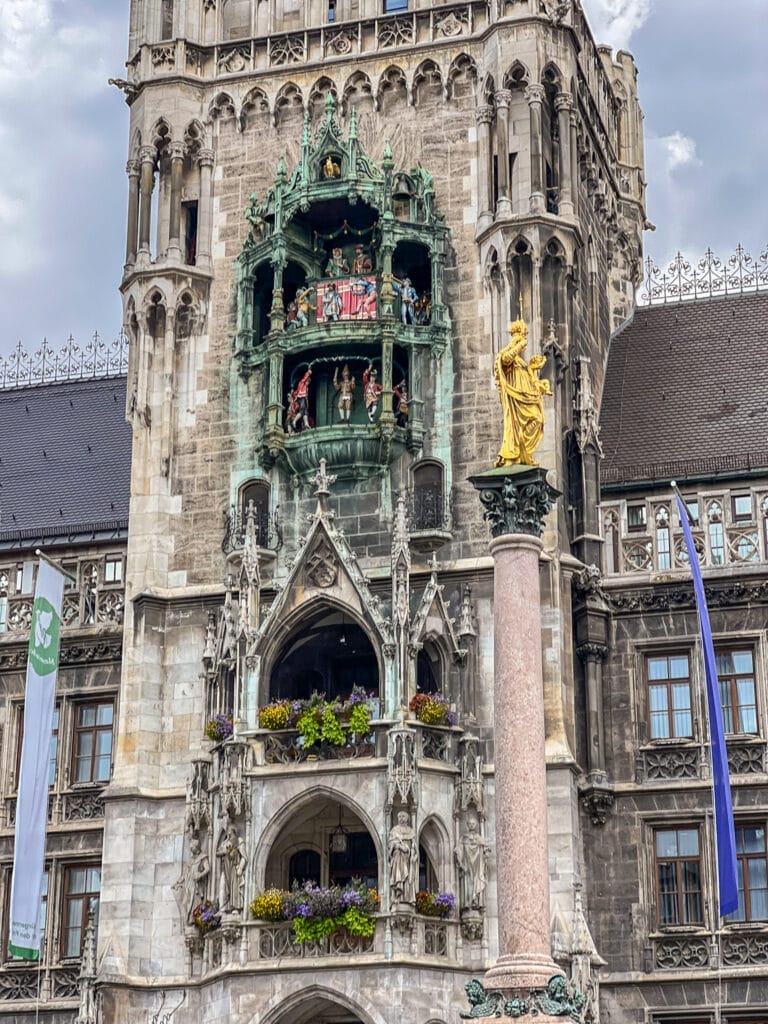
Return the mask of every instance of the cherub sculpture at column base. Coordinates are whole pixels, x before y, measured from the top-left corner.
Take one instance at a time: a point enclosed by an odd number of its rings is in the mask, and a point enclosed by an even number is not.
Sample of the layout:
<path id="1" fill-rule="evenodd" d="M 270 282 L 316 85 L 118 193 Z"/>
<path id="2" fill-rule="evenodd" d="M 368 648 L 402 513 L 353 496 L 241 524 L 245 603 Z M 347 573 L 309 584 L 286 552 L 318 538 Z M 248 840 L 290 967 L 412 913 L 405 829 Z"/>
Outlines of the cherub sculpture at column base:
<path id="1" fill-rule="evenodd" d="M 542 439 L 544 426 L 543 395 L 551 393 L 550 382 L 539 378 L 539 371 L 546 360 L 543 355 L 535 355 L 527 363 L 522 354 L 527 346 L 528 329 L 523 319 L 521 299 L 520 317 L 509 326 L 510 341 L 496 357 L 494 364 L 494 379 L 502 405 L 504 430 L 502 444 L 495 463 L 496 467 L 515 465 L 538 465 L 533 456 Z"/>

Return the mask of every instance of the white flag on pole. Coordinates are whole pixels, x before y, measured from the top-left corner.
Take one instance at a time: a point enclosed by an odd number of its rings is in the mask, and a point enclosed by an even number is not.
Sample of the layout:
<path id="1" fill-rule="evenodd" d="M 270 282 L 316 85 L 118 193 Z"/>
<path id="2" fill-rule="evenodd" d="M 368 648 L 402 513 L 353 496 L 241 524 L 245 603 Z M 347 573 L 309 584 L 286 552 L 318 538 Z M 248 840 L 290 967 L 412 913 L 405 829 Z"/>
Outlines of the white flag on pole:
<path id="1" fill-rule="evenodd" d="M 48 760 L 53 721 L 58 662 L 64 576 L 48 563 L 40 560 L 30 631 L 24 715 L 24 729 L 17 805 L 11 899 L 9 954 L 28 960 L 39 960 L 41 939 L 39 913 L 44 865 L 48 794 Z"/>

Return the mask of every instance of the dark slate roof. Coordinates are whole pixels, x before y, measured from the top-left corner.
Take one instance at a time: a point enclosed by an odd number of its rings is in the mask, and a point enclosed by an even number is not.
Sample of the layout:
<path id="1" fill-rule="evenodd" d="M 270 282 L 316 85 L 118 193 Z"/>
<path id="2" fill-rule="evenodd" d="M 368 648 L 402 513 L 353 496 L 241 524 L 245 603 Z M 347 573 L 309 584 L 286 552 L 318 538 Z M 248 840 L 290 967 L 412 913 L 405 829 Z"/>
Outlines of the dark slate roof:
<path id="1" fill-rule="evenodd" d="M 93 538 L 126 535 L 130 488 L 131 430 L 125 419 L 126 377 L 121 376 L 71 381 L 0 391 L 0 547 L 29 547 L 36 543 L 74 543 Z"/>
<path id="2" fill-rule="evenodd" d="M 768 468 L 768 292 L 636 309 L 633 321 L 611 340 L 599 420 L 604 454 L 600 474 L 604 487 L 638 481 L 702 478 Z"/>

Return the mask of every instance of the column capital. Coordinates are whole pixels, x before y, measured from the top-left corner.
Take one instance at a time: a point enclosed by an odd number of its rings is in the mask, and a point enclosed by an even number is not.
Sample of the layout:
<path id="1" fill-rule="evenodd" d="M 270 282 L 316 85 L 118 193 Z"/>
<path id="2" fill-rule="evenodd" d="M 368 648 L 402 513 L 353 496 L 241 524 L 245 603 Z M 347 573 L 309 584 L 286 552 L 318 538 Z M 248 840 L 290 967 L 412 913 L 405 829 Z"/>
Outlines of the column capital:
<path id="1" fill-rule="evenodd" d="M 543 103 L 546 95 L 546 92 L 544 86 L 539 84 L 532 84 L 527 87 L 525 91 L 525 97 L 529 104 Z"/>
<path id="2" fill-rule="evenodd" d="M 129 177 L 138 177 L 140 173 L 140 161 L 135 159 L 129 159 L 126 164 L 126 172 Z"/>
<path id="3" fill-rule="evenodd" d="M 500 89 L 495 92 L 494 96 L 497 106 L 501 107 L 511 105 L 512 93 L 510 89 Z"/>
<path id="4" fill-rule="evenodd" d="M 143 146 L 139 151 L 139 156 L 141 164 L 148 163 L 155 163 L 157 154 L 154 146 Z"/>
<path id="5" fill-rule="evenodd" d="M 493 121 L 494 113 L 493 107 L 489 105 L 484 105 L 476 108 L 476 120 L 478 124 L 489 124 Z"/>
<path id="6" fill-rule="evenodd" d="M 198 153 L 197 159 L 199 167 L 208 166 L 212 166 L 214 162 L 214 153 L 213 149 L 201 149 Z"/>
<path id="7" fill-rule="evenodd" d="M 183 160 L 185 155 L 185 144 L 181 141 L 174 141 L 169 144 L 168 151 L 171 160 Z"/>
<path id="8" fill-rule="evenodd" d="M 606 659 L 608 651 L 608 646 L 604 643 L 593 641 L 585 641 L 577 646 L 576 650 L 579 657 L 584 661 L 601 662 Z"/>
<path id="9" fill-rule="evenodd" d="M 556 95 L 554 103 L 556 111 L 569 110 L 573 107 L 573 98 L 570 93 L 562 92 Z"/>
<path id="10" fill-rule="evenodd" d="M 503 467 L 469 479 L 479 492 L 480 500 L 485 509 L 484 518 L 490 525 L 493 538 L 499 538 L 507 534 L 526 534 L 540 539 L 544 526 L 544 519 L 551 509 L 560 493 L 546 479 L 546 470 L 542 467 L 520 466 Z"/>

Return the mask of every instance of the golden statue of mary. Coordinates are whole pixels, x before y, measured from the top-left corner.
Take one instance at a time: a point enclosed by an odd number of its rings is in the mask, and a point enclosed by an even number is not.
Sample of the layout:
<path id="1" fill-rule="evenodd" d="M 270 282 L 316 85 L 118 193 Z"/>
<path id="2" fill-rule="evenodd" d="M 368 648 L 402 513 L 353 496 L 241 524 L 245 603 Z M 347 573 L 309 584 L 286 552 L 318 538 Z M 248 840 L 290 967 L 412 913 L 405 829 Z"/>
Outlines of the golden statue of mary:
<path id="1" fill-rule="evenodd" d="M 520 318 L 509 326 L 510 341 L 496 357 L 494 364 L 494 380 L 502 403 L 504 429 L 502 445 L 495 463 L 496 467 L 519 464 L 534 466 L 538 465 L 533 456 L 542 439 L 544 425 L 543 394 L 551 394 L 550 381 L 540 379 L 538 373 L 545 360 L 543 355 L 535 355 L 528 363 L 522 356 L 527 344 L 528 329 L 523 319 L 521 310 Z"/>

